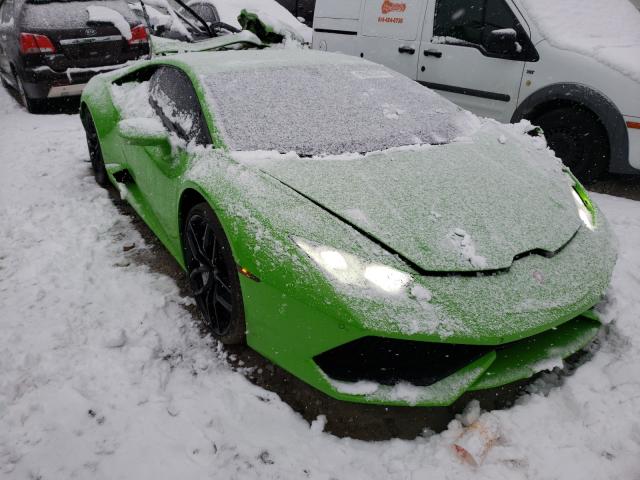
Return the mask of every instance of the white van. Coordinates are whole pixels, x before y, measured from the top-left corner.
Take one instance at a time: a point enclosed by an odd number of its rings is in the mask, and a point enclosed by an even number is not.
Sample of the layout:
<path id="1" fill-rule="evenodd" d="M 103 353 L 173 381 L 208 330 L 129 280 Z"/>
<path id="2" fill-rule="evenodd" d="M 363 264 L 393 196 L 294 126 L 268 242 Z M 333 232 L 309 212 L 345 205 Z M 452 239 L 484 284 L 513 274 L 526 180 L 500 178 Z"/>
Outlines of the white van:
<path id="1" fill-rule="evenodd" d="M 482 116 L 492 117 L 503 122 L 516 122 L 524 118 L 543 128 L 549 144 L 577 176 L 586 181 L 593 180 L 607 170 L 616 173 L 640 173 L 640 12 L 626 0 L 317 0 L 314 21 L 313 48 L 351 54 L 386 65 L 437 91 L 462 107 Z"/>

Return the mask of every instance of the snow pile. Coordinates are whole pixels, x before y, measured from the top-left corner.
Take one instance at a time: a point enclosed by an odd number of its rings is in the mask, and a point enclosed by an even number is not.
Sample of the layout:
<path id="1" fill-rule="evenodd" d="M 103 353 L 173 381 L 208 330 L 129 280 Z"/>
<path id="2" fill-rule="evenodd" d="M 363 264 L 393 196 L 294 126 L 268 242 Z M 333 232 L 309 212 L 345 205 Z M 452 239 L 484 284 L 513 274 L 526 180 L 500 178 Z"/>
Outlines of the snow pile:
<path id="1" fill-rule="evenodd" d="M 410 405 L 428 401 L 437 402 L 445 402 L 456 398 L 484 373 L 484 368 L 472 368 L 467 371 L 455 373 L 429 386 L 418 386 L 405 382 L 400 382 L 390 386 L 371 381 L 363 380 L 356 382 L 347 382 L 339 381 L 326 377 L 334 389 L 341 393 L 352 395 L 360 395 L 375 400 L 380 400 L 388 402 L 405 402 Z"/>
<path id="2" fill-rule="evenodd" d="M 188 29 L 167 0 L 145 0 L 144 4 L 145 4 L 150 23 L 156 27 L 164 26 L 163 27 L 169 26 L 169 30 L 174 32 L 186 39 L 191 40 L 192 36 Z M 135 4 L 136 8 L 142 10 L 141 4 Z"/>
<path id="3" fill-rule="evenodd" d="M 154 118 L 156 116 L 149 102 L 149 81 L 139 82 L 131 82 L 120 84 L 111 84 L 111 94 L 115 105 L 119 111 L 122 118 Z"/>
<path id="4" fill-rule="evenodd" d="M 462 229 L 456 228 L 449 236 L 449 240 L 459 253 L 463 263 L 467 262 L 476 268 L 481 269 L 486 268 L 488 264 L 486 258 L 477 253 L 475 243 L 470 235 Z"/>
<path id="5" fill-rule="evenodd" d="M 298 20 L 285 8 L 274 0 L 208 0 L 208 2 L 215 6 L 217 10 L 221 21 L 237 28 L 242 28 L 237 19 L 243 10 L 257 15 L 263 23 L 271 27 L 275 33 L 285 36 L 292 36 L 297 39 L 306 43 L 310 43 L 312 39 L 312 29 L 302 23 Z"/>
<path id="6" fill-rule="evenodd" d="M 636 479 L 640 470 L 640 381 L 637 374 L 640 361 L 640 278 L 640 203 L 594 194 L 620 238 L 620 258 L 602 314 L 608 326 L 595 357 L 562 383 L 551 374 L 513 408 L 493 413 L 500 424 L 500 437 L 478 468 L 461 462 L 451 448 L 468 426 L 483 415 L 476 409 L 473 420 L 460 416 L 443 434 L 422 436 L 413 441 L 363 442 L 336 438 L 322 431 L 326 421 L 320 416 L 311 427 L 274 394 L 252 385 L 220 359 L 214 344 L 202 336 L 185 307 L 193 301 L 181 296 L 173 280 L 136 262 L 135 251 L 150 251 L 127 216 L 120 214 L 107 193 L 95 185 L 90 170 L 84 137 L 78 116 L 30 116 L 4 90 L 0 91 L 0 345 L 0 478 L 184 479 L 349 479 L 353 480 L 422 479 L 490 480 L 501 479 Z"/>
<path id="7" fill-rule="evenodd" d="M 114 25 L 120 32 L 123 37 L 129 41 L 132 37 L 131 28 L 128 22 L 120 12 L 107 7 L 96 5 L 91 5 L 86 8 L 89 15 L 89 22 L 104 23 L 108 23 Z"/>
<path id="8" fill-rule="evenodd" d="M 627 0 L 522 0 L 521 3 L 538 27 L 544 37 L 553 45 L 558 48 L 575 51 L 595 59 L 640 82 L 640 12 Z"/>
<path id="9" fill-rule="evenodd" d="M 156 118 L 134 118 L 130 119 L 121 120 L 118 124 L 119 131 L 122 133 L 125 138 L 134 138 L 138 136 L 161 136 L 163 135 L 168 137 L 168 133 L 160 120 Z"/>

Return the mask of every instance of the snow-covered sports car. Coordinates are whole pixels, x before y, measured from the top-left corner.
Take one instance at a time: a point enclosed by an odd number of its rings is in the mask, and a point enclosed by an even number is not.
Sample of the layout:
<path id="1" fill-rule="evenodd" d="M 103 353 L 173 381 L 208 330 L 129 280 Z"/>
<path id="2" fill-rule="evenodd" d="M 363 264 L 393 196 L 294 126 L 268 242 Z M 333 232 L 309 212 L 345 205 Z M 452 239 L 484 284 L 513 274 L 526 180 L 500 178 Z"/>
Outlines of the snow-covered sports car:
<path id="1" fill-rule="evenodd" d="M 593 310 L 607 288 L 616 257 L 608 223 L 582 187 L 540 140 L 527 135 L 528 123 L 507 126 L 473 116 L 433 92 L 384 67 L 357 58 L 312 51 L 274 49 L 181 54 L 142 62 L 123 71 L 95 76 L 82 94 L 81 113 L 96 178 L 100 184 L 113 183 L 188 273 L 197 303 L 214 336 L 224 343 L 243 342 L 322 392 L 340 400 L 391 405 L 449 405 L 465 392 L 491 389 L 527 378 L 558 363 L 590 342 L 601 327 Z"/>

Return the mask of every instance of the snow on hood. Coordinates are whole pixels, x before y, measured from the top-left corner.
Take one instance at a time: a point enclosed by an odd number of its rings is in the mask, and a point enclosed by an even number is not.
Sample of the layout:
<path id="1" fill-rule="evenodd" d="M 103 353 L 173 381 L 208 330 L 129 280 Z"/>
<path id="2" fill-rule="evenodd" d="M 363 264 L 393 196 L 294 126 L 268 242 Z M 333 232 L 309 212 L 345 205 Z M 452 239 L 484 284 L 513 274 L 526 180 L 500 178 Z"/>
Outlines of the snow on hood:
<path id="1" fill-rule="evenodd" d="M 521 3 L 544 37 L 555 47 L 574 51 L 593 58 L 602 63 L 639 82 L 640 82 L 640 12 L 627 0 L 522 0 Z"/>
<path id="2" fill-rule="evenodd" d="M 556 159 L 549 158 L 548 153 L 529 149 L 513 135 L 508 134 L 511 140 L 501 143 L 504 128 L 490 122 L 469 141 L 437 146 L 392 150 L 350 159 L 338 158 L 298 158 L 288 155 L 249 162 L 366 232 L 400 255 L 427 271 L 438 272 L 496 270 L 510 267 L 516 256 L 535 250 L 556 252 L 569 242 L 581 225 L 571 191 L 571 183 Z M 234 154 L 234 158 L 246 164 L 242 154 Z"/>
<path id="3" fill-rule="evenodd" d="M 208 0 L 208 2 L 216 7 L 221 21 L 240 29 L 242 28 L 238 20 L 242 10 L 256 14 L 264 24 L 268 25 L 277 33 L 283 36 L 291 36 L 302 42 L 310 43 L 312 39 L 312 29 L 300 22 L 287 10 L 282 6 L 273 0 Z"/>
<path id="4" fill-rule="evenodd" d="M 245 30 L 241 32 L 213 38 L 196 42 L 188 42 L 151 35 L 151 40 L 154 54 L 158 55 L 163 54 L 189 52 L 201 52 L 221 49 L 224 48 L 232 48 L 233 45 L 243 46 L 249 44 L 258 47 L 263 45 L 259 38 L 251 32 Z"/>

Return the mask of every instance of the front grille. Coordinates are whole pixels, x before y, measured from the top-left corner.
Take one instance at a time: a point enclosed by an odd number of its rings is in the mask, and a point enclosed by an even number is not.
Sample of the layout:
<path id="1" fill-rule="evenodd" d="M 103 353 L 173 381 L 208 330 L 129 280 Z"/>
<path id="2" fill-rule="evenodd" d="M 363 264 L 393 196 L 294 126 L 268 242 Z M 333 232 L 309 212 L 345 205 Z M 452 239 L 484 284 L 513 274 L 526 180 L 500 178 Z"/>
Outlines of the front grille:
<path id="1" fill-rule="evenodd" d="M 496 348 L 489 346 L 477 346 L 453 344 L 432 343 L 367 336 L 348 343 L 318 355 L 313 360 L 331 379 L 347 382 L 356 382 L 362 380 L 372 381 L 385 385 L 394 385 L 402 381 L 419 386 L 428 386 L 450 375 Z"/>

